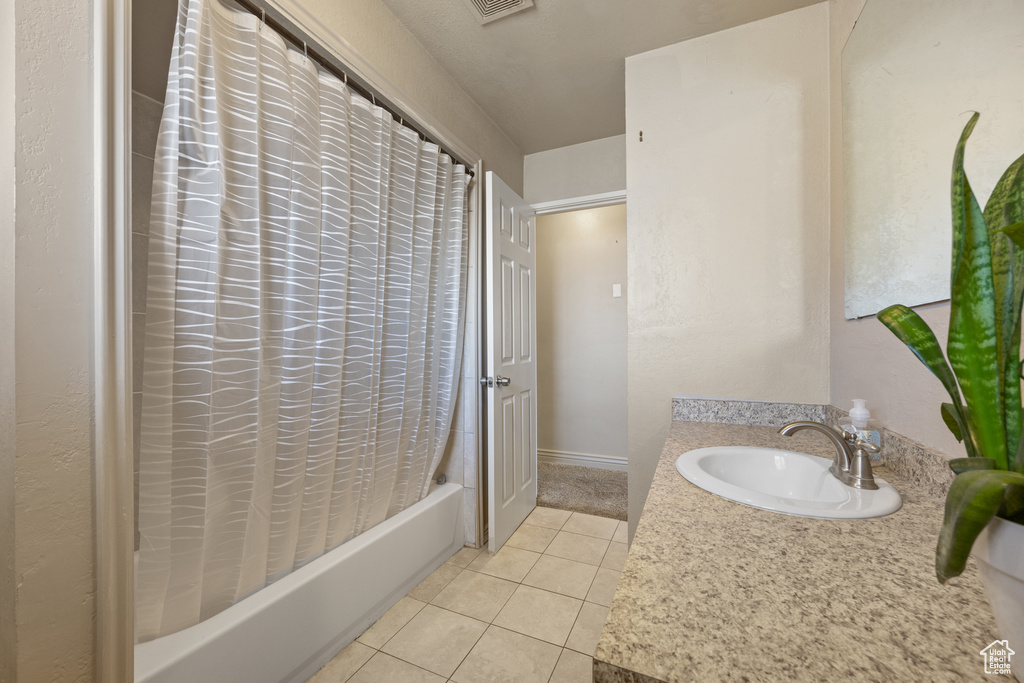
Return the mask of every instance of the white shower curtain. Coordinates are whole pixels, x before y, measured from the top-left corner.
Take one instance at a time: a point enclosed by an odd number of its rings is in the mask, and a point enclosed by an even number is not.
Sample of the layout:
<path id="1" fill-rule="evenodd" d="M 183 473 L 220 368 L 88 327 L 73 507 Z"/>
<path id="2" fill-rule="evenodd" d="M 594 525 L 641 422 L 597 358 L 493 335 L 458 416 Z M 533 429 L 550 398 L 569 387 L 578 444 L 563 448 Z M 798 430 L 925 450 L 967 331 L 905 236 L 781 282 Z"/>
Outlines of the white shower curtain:
<path id="1" fill-rule="evenodd" d="M 256 17 L 210 0 L 182 0 L 158 145 L 150 240 L 139 479 L 139 561 L 136 587 L 136 634 L 141 642 L 195 624 L 410 505 L 426 494 L 444 449 L 452 419 L 460 369 L 467 263 L 466 170 L 296 51 Z"/>

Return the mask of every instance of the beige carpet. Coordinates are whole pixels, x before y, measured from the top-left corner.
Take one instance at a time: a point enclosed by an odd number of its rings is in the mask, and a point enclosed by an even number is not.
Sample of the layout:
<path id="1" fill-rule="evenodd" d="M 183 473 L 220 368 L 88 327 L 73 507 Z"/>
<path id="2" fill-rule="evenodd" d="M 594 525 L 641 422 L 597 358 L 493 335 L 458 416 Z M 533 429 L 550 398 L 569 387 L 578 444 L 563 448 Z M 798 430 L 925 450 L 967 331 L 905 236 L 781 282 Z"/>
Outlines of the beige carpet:
<path id="1" fill-rule="evenodd" d="M 538 505 L 612 518 L 625 521 L 627 517 L 627 472 L 579 466 L 538 463 Z"/>

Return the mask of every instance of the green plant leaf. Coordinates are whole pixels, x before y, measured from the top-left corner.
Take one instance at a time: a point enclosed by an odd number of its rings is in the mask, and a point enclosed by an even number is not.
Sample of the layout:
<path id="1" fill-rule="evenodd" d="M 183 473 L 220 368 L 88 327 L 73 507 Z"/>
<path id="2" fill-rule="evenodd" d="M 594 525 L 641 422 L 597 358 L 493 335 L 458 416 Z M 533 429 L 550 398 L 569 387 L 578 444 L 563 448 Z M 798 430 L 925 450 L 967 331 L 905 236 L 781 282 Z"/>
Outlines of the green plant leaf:
<path id="1" fill-rule="evenodd" d="M 949 460 L 948 464 L 953 473 L 960 474 L 967 471 L 978 470 L 992 470 L 996 469 L 996 463 L 992 458 L 974 457 L 958 458 Z"/>
<path id="2" fill-rule="evenodd" d="M 995 186 L 984 209 L 985 222 L 989 229 L 993 266 L 993 278 L 996 297 L 998 353 L 1005 415 L 1008 467 L 1013 468 L 1015 464 L 1019 472 L 1024 467 L 1017 455 L 1020 444 L 1022 427 L 1021 390 L 1019 377 L 1020 369 L 1021 313 L 1024 302 L 1024 248 L 1020 245 L 1024 237 L 1024 155 L 1008 167 Z"/>
<path id="3" fill-rule="evenodd" d="M 997 230 L 1007 235 L 1014 245 L 1020 247 L 1024 246 L 1024 222 L 1018 222 Z"/>
<path id="4" fill-rule="evenodd" d="M 1012 487 L 1024 486 L 1024 474 L 995 470 L 973 470 L 957 475 L 946 497 L 945 513 L 936 553 L 936 575 L 941 584 L 962 573 L 974 542 L 981 531 L 997 513 L 1003 504 L 1006 491 Z"/>
<path id="5" fill-rule="evenodd" d="M 952 236 L 951 288 L 955 287 L 957 271 L 962 259 L 962 249 L 964 241 L 965 223 L 962 219 L 957 219 L 958 203 L 961 211 L 964 205 L 963 183 L 966 178 L 963 166 L 966 142 L 980 117 L 979 113 L 975 112 L 971 117 L 963 130 L 955 151 L 951 189 L 953 213 Z"/>
<path id="6" fill-rule="evenodd" d="M 992 253 L 985 218 L 971 188 L 963 167 L 965 145 L 979 117 L 975 114 L 964 129 L 954 157 L 952 189 L 953 226 L 954 237 L 950 321 L 947 349 L 950 364 L 954 370 L 968 410 L 969 435 L 973 440 L 977 454 L 995 459 L 1000 469 L 1007 469 L 1008 461 L 1003 394 L 1003 384 L 998 353 L 999 343 L 993 274 Z"/>
<path id="7" fill-rule="evenodd" d="M 969 424 L 963 411 L 956 378 L 947 362 L 936 337 L 930 328 L 916 312 L 901 304 L 897 304 L 885 308 L 877 314 L 878 320 L 903 342 L 940 381 L 953 401 L 950 405 L 957 414 L 959 426 Z M 972 439 L 968 438 L 963 440 L 969 456 L 978 456 Z"/>
<path id="8" fill-rule="evenodd" d="M 943 420 L 956 439 L 962 443 L 965 429 L 961 416 L 964 409 L 962 405 L 956 406 L 954 404 L 945 402 L 941 404 L 940 412 Z"/>

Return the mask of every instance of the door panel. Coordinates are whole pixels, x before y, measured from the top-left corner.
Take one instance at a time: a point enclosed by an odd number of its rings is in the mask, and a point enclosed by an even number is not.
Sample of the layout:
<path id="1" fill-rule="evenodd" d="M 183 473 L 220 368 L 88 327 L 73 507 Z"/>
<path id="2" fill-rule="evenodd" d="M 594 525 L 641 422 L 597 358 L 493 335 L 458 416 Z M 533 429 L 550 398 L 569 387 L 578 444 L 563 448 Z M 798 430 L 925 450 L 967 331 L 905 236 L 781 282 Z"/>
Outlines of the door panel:
<path id="1" fill-rule="evenodd" d="M 502 397 L 501 415 L 502 421 L 502 449 L 504 453 L 502 476 L 502 493 L 501 500 L 504 505 L 508 505 L 514 498 L 516 493 L 514 472 L 516 444 L 515 433 L 516 424 L 515 415 L 515 396 Z"/>
<path id="2" fill-rule="evenodd" d="M 517 313 L 520 332 L 520 362 L 528 362 L 532 361 L 533 337 L 533 328 L 531 316 L 533 309 L 534 300 L 531 276 L 532 272 L 530 268 L 520 263 L 519 272 L 520 272 L 519 307 Z"/>
<path id="3" fill-rule="evenodd" d="M 536 470 L 536 366 L 533 352 L 536 347 L 535 273 L 535 221 L 532 209 L 492 173 L 486 173 L 486 234 L 485 275 L 487 303 L 486 372 L 493 381 L 487 389 L 488 455 L 488 548 L 495 553 L 536 506 L 537 493 Z"/>
<path id="4" fill-rule="evenodd" d="M 514 340 L 516 311 L 515 306 L 514 275 L 515 263 L 510 259 L 502 255 L 501 260 L 501 279 L 500 283 L 501 295 L 501 364 L 506 365 L 514 362 Z"/>
<path id="5" fill-rule="evenodd" d="M 522 430 L 521 443 L 525 444 L 529 444 L 534 442 L 532 431 L 532 421 L 525 418 L 534 413 L 533 406 L 533 392 L 530 390 L 524 390 L 519 395 L 521 410 L 524 416 L 521 425 Z M 530 458 L 522 458 L 522 488 L 537 484 L 534 481 L 534 459 Z"/>

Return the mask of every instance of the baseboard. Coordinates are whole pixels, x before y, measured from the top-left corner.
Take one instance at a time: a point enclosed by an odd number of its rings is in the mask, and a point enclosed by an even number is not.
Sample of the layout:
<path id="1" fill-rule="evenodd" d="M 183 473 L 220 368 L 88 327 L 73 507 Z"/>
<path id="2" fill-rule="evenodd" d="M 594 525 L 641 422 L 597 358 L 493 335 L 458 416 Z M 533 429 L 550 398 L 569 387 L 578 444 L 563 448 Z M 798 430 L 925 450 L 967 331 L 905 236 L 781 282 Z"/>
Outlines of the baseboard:
<path id="1" fill-rule="evenodd" d="M 623 458 L 571 452 L 538 449 L 538 462 L 546 464 L 557 464 L 582 466 L 621 471 L 627 471 L 627 460 Z"/>

